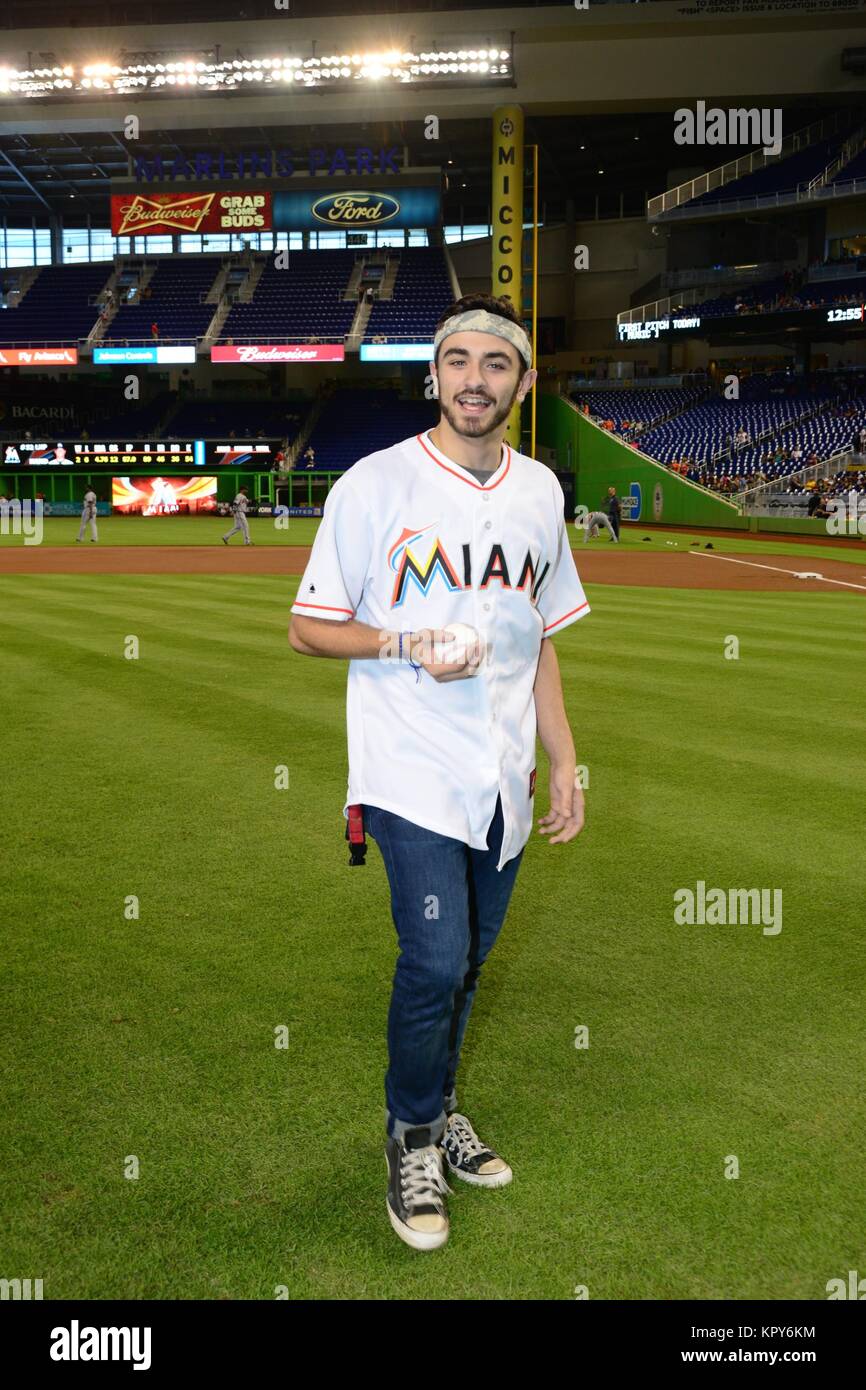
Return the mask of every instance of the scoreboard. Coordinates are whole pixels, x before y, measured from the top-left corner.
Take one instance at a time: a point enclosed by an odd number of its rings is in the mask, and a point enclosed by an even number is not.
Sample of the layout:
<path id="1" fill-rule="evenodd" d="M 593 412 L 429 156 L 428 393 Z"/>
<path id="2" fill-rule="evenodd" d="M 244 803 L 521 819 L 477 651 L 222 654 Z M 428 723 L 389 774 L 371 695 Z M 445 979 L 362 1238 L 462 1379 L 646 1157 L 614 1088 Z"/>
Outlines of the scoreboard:
<path id="1" fill-rule="evenodd" d="M 167 473 L 182 474 L 196 470 L 228 469 L 266 471 L 272 468 L 281 446 L 277 439 L 258 439 L 254 440 L 130 441 L 40 442 L 29 440 L 0 443 L 2 466 L 16 470 L 20 468 L 42 468 L 56 472 L 69 469 L 95 472 L 105 470 L 119 475 Z"/>

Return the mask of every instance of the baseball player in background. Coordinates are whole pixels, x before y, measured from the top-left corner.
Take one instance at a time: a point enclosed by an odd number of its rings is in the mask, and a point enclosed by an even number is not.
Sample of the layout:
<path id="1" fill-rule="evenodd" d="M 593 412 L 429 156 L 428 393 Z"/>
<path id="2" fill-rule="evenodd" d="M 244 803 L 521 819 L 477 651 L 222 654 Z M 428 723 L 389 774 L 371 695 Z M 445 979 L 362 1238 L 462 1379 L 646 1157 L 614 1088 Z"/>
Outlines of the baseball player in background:
<path id="1" fill-rule="evenodd" d="M 592 511 L 575 524 L 583 528 L 583 543 L 598 536 L 600 526 L 604 526 L 609 533 L 613 542 L 618 543 L 619 539 L 608 515 L 602 511 Z"/>
<path id="2" fill-rule="evenodd" d="M 566 539 L 563 492 L 552 470 L 504 443 L 509 414 L 535 382 L 531 344 L 509 301 L 476 293 L 454 303 L 436 328 L 432 369 L 441 411 L 436 427 L 357 461 L 333 486 L 292 611 L 289 644 L 304 655 L 348 658 L 349 783 L 344 815 L 360 804 L 364 822 L 383 854 L 399 951 L 388 1018 L 389 1065 L 385 1079 L 388 1219 L 401 1239 L 418 1250 L 440 1247 L 448 1237 L 445 1169 L 475 1186 L 496 1187 L 511 1181 L 511 1168 L 457 1110 L 456 1077 L 461 1048 L 481 969 L 502 925 L 533 818 L 537 733 L 550 759 L 550 810 L 537 824 L 553 845 L 568 842 L 582 830 L 584 811 L 553 637 L 590 611 Z M 465 625 L 462 646 L 450 640 L 454 625 Z"/>
<path id="3" fill-rule="evenodd" d="M 228 545 L 230 538 L 239 531 L 243 534 L 245 546 L 252 544 L 250 537 L 246 511 L 249 502 L 247 486 L 241 486 L 231 505 L 234 524 L 231 530 L 221 538 L 224 545 Z"/>
<path id="4" fill-rule="evenodd" d="M 83 541 L 88 522 L 91 528 L 91 542 L 98 542 L 97 521 L 97 497 L 91 486 L 84 494 L 79 533 L 76 539 L 77 543 Z"/>

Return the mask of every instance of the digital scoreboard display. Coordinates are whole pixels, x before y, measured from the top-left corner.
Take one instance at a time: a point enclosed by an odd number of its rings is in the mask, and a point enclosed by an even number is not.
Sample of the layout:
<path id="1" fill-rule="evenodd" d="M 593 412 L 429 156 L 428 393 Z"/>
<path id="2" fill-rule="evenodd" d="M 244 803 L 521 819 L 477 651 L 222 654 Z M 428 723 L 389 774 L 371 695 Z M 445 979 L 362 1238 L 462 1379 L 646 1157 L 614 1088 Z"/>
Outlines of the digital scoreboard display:
<path id="1" fill-rule="evenodd" d="M 862 323 L 864 319 L 864 306 L 862 305 L 832 308 L 826 312 L 826 321 L 833 324 L 854 322 Z"/>
<path id="2" fill-rule="evenodd" d="M 283 446 L 278 439 L 216 439 L 185 442 L 162 441 L 102 442 L 60 442 L 18 441 L 0 443 L 0 457 L 7 468 L 74 469 L 84 471 L 110 470 L 124 474 L 190 471 L 232 468 L 260 472 L 271 470 Z"/>
<path id="3" fill-rule="evenodd" d="M 186 443 L 162 442 L 88 442 L 76 442 L 68 447 L 72 451 L 74 465 L 82 468 L 123 467 L 124 471 L 162 469 L 170 466 L 174 468 L 201 467 L 204 463 L 204 451 L 202 441 L 194 441 Z"/>
<path id="4" fill-rule="evenodd" d="M 48 468 L 55 470 L 70 468 L 94 471 L 107 468 L 117 471 L 122 465 L 124 472 L 136 471 L 151 472 L 155 469 L 176 468 L 203 468 L 205 463 L 205 441 L 177 442 L 153 442 L 145 441 L 123 442 L 43 442 L 26 440 L 0 444 L 4 466 L 12 467 Z"/>
<path id="5" fill-rule="evenodd" d="M 682 335 L 718 339 L 730 336 L 740 338 L 753 334 L 784 333 L 790 330 L 811 331 L 812 336 L 819 337 L 821 329 L 830 325 L 844 330 L 861 326 L 864 321 L 864 304 L 797 310 L 780 310 L 771 312 L 709 317 L 690 315 L 685 310 L 681 315 L 633 322 L 616 322 L 617 341 L 630 343 L 662 338 L 672 340 Z"/>

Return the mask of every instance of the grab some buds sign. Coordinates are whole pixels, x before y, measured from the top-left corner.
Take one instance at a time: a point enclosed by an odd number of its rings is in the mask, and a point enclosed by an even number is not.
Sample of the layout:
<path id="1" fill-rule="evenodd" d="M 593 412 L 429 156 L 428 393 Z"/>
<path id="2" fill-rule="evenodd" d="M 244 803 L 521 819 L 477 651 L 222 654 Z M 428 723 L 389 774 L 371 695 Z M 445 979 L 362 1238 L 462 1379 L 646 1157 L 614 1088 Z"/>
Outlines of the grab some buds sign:
<path id="1" fill-rule="evenodd" d="M 192 233 L 230 231 L 266 231 L 272 229 L 272 193 L 268 191 L 231 191 L 188 194 L 170 193 L 111 195 L 111 226 L 113 235 L 122 236 L 155 233 Z"/>

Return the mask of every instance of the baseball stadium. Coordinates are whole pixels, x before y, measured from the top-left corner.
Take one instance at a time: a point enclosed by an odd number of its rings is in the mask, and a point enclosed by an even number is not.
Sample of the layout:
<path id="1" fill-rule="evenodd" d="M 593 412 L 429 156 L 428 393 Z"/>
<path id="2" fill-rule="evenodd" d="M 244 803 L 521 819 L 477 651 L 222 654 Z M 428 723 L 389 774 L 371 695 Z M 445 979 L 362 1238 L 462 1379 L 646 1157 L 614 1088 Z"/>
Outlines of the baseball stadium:
<path id="1" fill-rule="evenodd" d="M 0 622 L 5 765 L 1 1295 L 58 1301 L 458 1300 L 744 1303 L 866 1298 L 862 753 L 866 728 L 866 3 L 862 0 L 594 0 L 581 4 L 151 0 L 8 0 L 0 26 Z M 472 923 L 498 915 L 476 992 L 452 971 L 443 1023 L 422 1024 L 422 975 L 444 971 L 450 921 L 407 926 L 407 886 L 438 901 L 446 849 L 459 857 Z M 392 665 L 362 645 L 375 626 L 400 642 Z M 451 622 L 482 639 L 483 664 L 442 633 Z M 454 1103 L 441 1067 L 466 1028 Z M 433 1035 L 435 1104 L 421 1101 Z"/>

